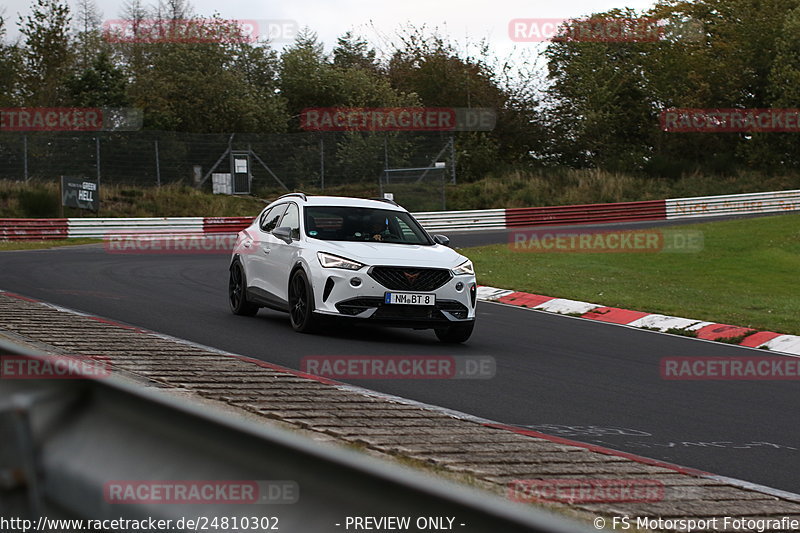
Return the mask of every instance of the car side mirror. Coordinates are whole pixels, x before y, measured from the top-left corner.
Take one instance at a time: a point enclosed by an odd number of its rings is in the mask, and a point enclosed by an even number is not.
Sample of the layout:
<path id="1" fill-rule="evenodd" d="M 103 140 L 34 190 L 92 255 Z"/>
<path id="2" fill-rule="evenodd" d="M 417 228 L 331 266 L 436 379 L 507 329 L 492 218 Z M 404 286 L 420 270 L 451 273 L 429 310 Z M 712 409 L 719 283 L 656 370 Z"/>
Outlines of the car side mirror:
<path id="1" fill-rule="evenodd" d="M 289 244 L 292 242 L 292 235 L 291 237 L 292 229 L 289 227 L 285 226 L 283 227 L 278 227 L 273 230 L 272 233 L 274 236 Z"/>
<path id="2" fill-rule="evenodd" d="M 446 246 L 449 246 L 450 240 L 447 236 L 439 234 L 433 236 L 433 240 L 438 244 Z"/>

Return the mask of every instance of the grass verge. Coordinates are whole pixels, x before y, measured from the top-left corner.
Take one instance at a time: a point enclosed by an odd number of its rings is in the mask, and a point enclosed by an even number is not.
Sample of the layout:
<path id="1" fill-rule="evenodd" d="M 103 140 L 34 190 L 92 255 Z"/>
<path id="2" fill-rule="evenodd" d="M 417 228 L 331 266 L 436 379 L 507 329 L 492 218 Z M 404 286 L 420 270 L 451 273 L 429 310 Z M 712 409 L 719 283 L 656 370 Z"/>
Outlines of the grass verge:
<path id="1" fill-rule="evenodd" d="M 64 207 L 63 217 L 137 217 L 202 216 L 215 217 L 256 215 L 266 205 L 264 200 L 250 196 L 215 195 L 185 185 L 175 184 L 158 187 L 139 188 L 125 185 L 104 184 L 100 189 L 100 212 L 96 214 L 88 211 Z M 59 205 L 59 188 L 56 182 L 30 182 L 0 181 L 0 218 L 56 218 L 60 216 Z"/>
<path id="2" fill-rule="evenodd" d="M 47 249 L 58 247 L 70 246 L 86 244 L 94 244 L 104 242 L 100 239 L 86 238 L 73 238 L 69 239 L 48 240 L 34 241 L 6 241 L 0 240 L 0 251 L 13 251 L 24 250 Z"/>
<path id="3" fill-rule="evenodd" d="M 479 284 L 590 302 L 609 306 L 718 322 L 791 334 L 800 334 L 800 300 L 797 282 L 800 269 L 800 215 L 795 214 L 679 226 L 678 230 L 701 230 L 704 236 L 704 248 L 698 253 L 543 253 L 515 251 L 508 245 L 496 245 L 466 249 L 464 253 L 475 263 Z"/>
<path id="4" fill-rule="evenodd" d="M 793 189 L 800 189 L 800 173 L 774 176 L 745 171 L 728 176 L 691 175 L 670 179 L 664 179 L 587 169 L 556 169 L 543 170 L 499 170 L 475 181 L 447 185 L 443 195 L 441 183 L 392 183 L 385 191 L 393 193 L 400 204 L 413 211 L 458 210 L 602 203 Z M 208 182 L 202 190 L 179 183 L 156 187 L 136 187 L 107 181 L 101 187 L 101 210 L 98 216 L 111 217 L 213 216 L 244 216 L 257 214 L 266 201 L 270 201 L 284 193 L 271 179 L 266 181 L 253 179 L 253 196 L 212 195 Z M 0 180 L 0 218 L 47 218 L 59 216 L 57 177 L 27 182 Z M 309 183 L 298 183 L 298 189 L 310 194 L 328 194 L 340 196 L 375 197 L 379 195 L 378 181 L 358 182 L 328 186 L 322 191 L 315 180 Z M 91 217 L 95 214 L 75 209 L 64 209 L 66 217 Z"/>

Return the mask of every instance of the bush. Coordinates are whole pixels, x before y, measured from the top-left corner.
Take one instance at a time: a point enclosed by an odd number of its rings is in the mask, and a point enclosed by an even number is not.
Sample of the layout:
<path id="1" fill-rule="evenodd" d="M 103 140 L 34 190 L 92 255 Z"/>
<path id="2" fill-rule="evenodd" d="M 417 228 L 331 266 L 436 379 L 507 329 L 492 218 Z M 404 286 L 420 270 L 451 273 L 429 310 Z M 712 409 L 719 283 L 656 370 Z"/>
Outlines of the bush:
<path id="1" fill-rule="evenodd" d="M 41 218 L 58 217 L 59 208 L 59 199 L 57 194 L 42 188 L 36 188 L 29 190 L 23 190 L 19 192 L 18 200 L 20 208 L 24 217 L 37 218 Z"/>

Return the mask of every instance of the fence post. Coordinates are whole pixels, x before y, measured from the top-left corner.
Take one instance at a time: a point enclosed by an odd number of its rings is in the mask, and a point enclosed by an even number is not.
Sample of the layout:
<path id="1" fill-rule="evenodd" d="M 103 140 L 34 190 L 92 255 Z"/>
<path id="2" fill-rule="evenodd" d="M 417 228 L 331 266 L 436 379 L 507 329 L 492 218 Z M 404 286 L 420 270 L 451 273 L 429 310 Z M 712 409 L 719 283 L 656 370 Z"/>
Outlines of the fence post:
<path id="1" fill-rule="evenodd" d="M 325 188 L 324 165 L 324 138 L 322 132 L 320 135 L 320 169 L 321 185 L 321 189 L 323 192 Z"/>
<path id="2" fill-rule="evenodd" d="M 388 183 L 388 171 L 389 167 L 388 156 L 388 134 L 384 132 L 384 169 L 383 173 L 379 177 L 379 192 L 381 198 L 384 194 L 384 180 Z"/>
<path id="3" fill-rule="evenodd" d="M 96 139 L 96 167 L 97 181 L 98 189 L 100 184 L 101 169 L 100 154 L 100 140 L 98 135 L 95 139 Z"/>
<path id="4" fill-rule="evenodd" d="M 26 183 L 29 179 L 28 170 L 28 148 L 27 135 L 23 135 L 23 147 L 24 155 L 23 159 L 24 163 L 24 180 Z"/>
<path id="5" fill-rule="evenodd" d="M 451 135 L 450 141 L 451 153 L 451 176 L 452 174 L 451 182 L 454 186 L 456 183 L 456 157 L 455 148 L 454 135 Z"/>
<path id="6" fill-rule="evenodd" d="M 160 165 L 159 158 L 159 152 L 158 141 L 157 138 L 154 142 L 155 152 L 156 173 L 157 179 L 157 187 L 161 187 Z"/>

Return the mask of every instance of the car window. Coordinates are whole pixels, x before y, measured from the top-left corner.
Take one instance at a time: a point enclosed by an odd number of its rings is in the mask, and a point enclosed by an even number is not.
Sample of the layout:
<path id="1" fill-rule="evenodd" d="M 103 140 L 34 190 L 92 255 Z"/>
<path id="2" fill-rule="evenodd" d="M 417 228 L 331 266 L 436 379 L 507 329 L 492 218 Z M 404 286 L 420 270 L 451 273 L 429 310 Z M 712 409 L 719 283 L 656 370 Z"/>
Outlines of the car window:
<path id="1" fill-rule="evenodd" d="M 305 230 L 307 236 L 323 240 L 340 241 L 351 241 L 382 242 L 398 244 L 419 244 L 428 245 L 432 244 L 430 238 L 408 212 L 395 210 L 340 206 L 309 206 L 304 209 Z"/>
<path id="2" fill-rule="evenodd" d="M 297 205 L 293 203 L 290 203 L 280 223 L 280 227 L 287 227 L 291 228 L 291 237 L 296 240 L 299 239 L 300 235 L 299 211 Z"/>
<path id="3" fill-rule="evenodd" d="M 269 213 L 271 209 L 269 208 L 265 208 L 259 216 L 259 224 L 258 222 L 259 227 L 263 226 L 265 220 Z"/>
<path id="4" fill-rule="evenodd" d="M 406 222 L 402 220 L 398 220 L 398 225 L 401 233 L 407 238 L 413 238 L 414 231 Z"/>
<path id="5" fill-rule="evenodd" d="M 274 207 L 262 217 L 260 228 L 265 232 L 271 232 L 276 227 L 278 222 L 286 210 L 288 204 L 280 204 Z"/>

